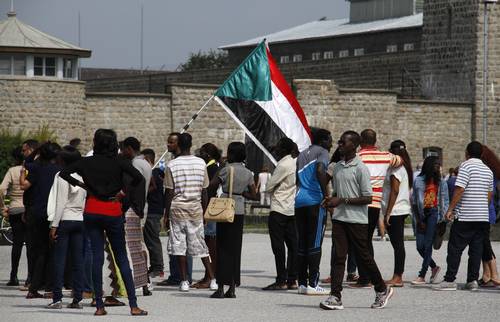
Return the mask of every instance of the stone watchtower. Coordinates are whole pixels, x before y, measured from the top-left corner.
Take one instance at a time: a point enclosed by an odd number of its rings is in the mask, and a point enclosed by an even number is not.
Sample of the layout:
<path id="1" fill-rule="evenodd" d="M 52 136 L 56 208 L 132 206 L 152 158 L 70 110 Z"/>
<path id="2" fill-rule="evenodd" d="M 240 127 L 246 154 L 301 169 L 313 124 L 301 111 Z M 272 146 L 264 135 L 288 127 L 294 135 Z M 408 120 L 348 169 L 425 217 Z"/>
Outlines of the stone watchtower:
<path id="1" fill-rule="evenodd" d="M 483 112 L 482 108 L 483 74 L 483 57 L 484 5 L 482 0 L 425 0 L 423 7 L 424 16 L 423 21 L 421 74 L 421 87 L 422 93 L 427 99 L 467 102 L 473 104 L 471 128 L 472 139 L 483 140 L 482 133 Z M 489 61 L 488 68 L 489 74 L 488 85 L 488 127 L 487 144 L 499 153 L 500 150 L 500 101 L 496 91 L 500 78 L 500 71 L 498 67 L 500 60 L 500 4 L 488 4 L 489 20 Z M 454 121 L 450 120 L 450 127 Z"/>
<path id="2" fill-rule="evenodd" d="M 0 120 L 1 128 L 13 131 L 23 130 L 30 131 L 38 129 L 41 125 L 48 125 L 53 130 L 62 142 L 77 136 L 82 136 L 85 119 L 85 83 L 78 81 L 77 71 L 78 60 L 83 57 L 90 57 L 91 51 L 73 45 L 38 30 L 18 20 L 14 11 L 7 14 L 7 19 L 0 22 Z"/>

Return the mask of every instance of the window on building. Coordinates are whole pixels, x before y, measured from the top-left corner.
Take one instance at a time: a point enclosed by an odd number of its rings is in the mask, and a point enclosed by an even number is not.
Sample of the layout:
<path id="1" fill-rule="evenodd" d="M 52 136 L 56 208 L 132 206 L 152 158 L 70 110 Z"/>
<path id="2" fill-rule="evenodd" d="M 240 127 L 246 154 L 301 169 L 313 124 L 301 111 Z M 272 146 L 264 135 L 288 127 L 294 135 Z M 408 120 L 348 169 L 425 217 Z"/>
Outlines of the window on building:
<path id="1" fill-rule="evenodd" d="M 364 54 L 364 48 L 358 48 L 354 50 L 354 56 L 363 56 Z"/>
<path id="2" fill-rule="evenodd" d="M 63 77 L 66 78 L 74 78 L 74 67 L 75 63 L 73 59 L 66 59 L 66 57 L 63 61 Z"/>
<path id="3" fill-rule="evenodd" d="M 288 63 L 289 61 L 289 56 L 281 56 L 280 59 L 280 63 L 285 64 L 283 63 Z"/>
<path id="4" fill-rule="evenodd" d="M 397 45 L 387 45 L 386 50 L 387 53 L 392 53 L 397 52 L 398 48 L 397 49 Z"/>
<path id="5" fill-rule="evenodd" d="M 0 55 L 0 75 L 10 75 L 11 73 L 11 56 L 9 55 Z"/>
<path id="6" fill-rule="evenodd" d="M 34 57 L 34 75 L 37 76 L 43 76 L 44 74 L 44 57 Z"/>
<path id="7" fill-rule="evenodd" d="M 316 52 L 312 53 L 312 60 L 320 60 L 321 58 L 321 52 Z"/>
<path id="8" fill-rule="evenodd" d="M 339 52 L 339 57 L 341 58 L 348 57 L 349 55 L 349 50 L 342 50 L 340 51 Z"/>
<path id="9" fill-rule="evenodd" d="M 293 56 L 293 62 L 301 62 L 302 60 L 302 55 L 300 54 L 296 54 L 294 55 Z"/>
<path id="10" fill-rule="evenodd" d="M 414 43 L 408 43 L 404 44 L 404 51 L 413 51 L 414 49 Z"/>
<path id="11" fill-rule="evenodd" d="M 324 59 L 332 59 L 334 58 L 334 54 L 333 51 L 327 51 L 325 52 L 324 53 Z"/>
<path id="12" fill-rule="evenodd" d="M 26 63 L 25 56 L 19 55 L 0 55 L 0 75 L 25 75 L 26 71 Z"/>
<path id="13" fill-rule="evenodd" d="M 23 56 L 13 56 L 13 74 L 16 75 L 26 75 L 26 58 Z"/>
<path id="14" fill-rule="evenodd" d="M 56 61 L 55 57 L 45 57 L 45 76 L 55 76 L 56 74 Z"/>
<path id="15" fill-rule="evenodd" d="M 423 159 L 424 159 L 430 156 L 435 156 L 439 158 L 441 163 L 443 159 L 443 149 L 440 147 L 435 146 L 431 146 L 429 147 L 424 147 L 422 150 L 423 155 Z"/>
<path id="16" fill-rule="evenodd" d="M 38 56 L 34 57 L 34 75 L 37 76 L 56 76 L 56 58 L 54 57 L 43 57 Z"/>

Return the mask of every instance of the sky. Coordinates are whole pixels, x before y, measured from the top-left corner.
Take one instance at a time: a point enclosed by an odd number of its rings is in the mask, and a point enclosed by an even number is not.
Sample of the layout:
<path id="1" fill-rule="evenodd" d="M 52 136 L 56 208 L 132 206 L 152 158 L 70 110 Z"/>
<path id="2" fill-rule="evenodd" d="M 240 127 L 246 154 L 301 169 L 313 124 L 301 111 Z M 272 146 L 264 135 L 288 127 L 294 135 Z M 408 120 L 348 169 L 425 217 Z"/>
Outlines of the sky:
<path id="1" fill-rule="evenodd" d="M 140 28 L 141 4 L 144 8 L 143 67 L 149 69 L 174 70 L 178 65 L 186 61 L 191 52 L 206 51 L 224 45 L 242 41 L 295 26 L 322 18 L 335 19 L 347 17 L 349 4 L 346 0 L 171 0 L 13 0 L 18 19 L 40 30 L 78 46 L 78 16 L 80 12 L 80 47 L 92 50 L 92 58 L 82 60 L 83 67 L 120 68 L 140 68 Z M 0 0 L 0 20 L 5 19 L 10 7 L 10 0 Z"/>

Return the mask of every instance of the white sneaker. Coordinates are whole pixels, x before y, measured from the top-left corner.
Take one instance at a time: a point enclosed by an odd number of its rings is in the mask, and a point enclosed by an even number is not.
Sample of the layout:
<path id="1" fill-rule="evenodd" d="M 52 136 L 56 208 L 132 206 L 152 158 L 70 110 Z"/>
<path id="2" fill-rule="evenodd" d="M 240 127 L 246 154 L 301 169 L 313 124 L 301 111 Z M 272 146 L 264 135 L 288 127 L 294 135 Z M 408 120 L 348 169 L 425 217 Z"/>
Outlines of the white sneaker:
<path id="1" fill-rule="evenodd" d="M 465 290 L 476 291 L 480 290 L 479 289 L 478 282 L 474 280 L 474 281 L 467 283 L 464 287 Z"/>
<path id="2" fill-rule="evenodd" d="M 314 287 L 308 286 L 306 289 L 306 295 L 329 295 L 330 292 L 327 290 L 323 288 L 318 285 L 319 286 Z"/>
<path id="3" fill-rule="evenodd" d="M 188 292 L 190 288 L 189 283 L 188 281 L 181 281 L 180 285 L 179 290 L 183 292 Z"/>
<path id="4" fill-rule="evenodd" d="M 303 285 L 300 285 L 298 288 L 298 294 L 307 294 L 307 287 Z"/>
<path id="5" fill-rule="evenodd" d="M 212 279 L 210 282 L 210 287 L 209 285 L 210 290 L 215 291 L 218 289 L 218 284 L 217 284 L 215 279 Z"/>
<path id="6" fill-rule="evenodd" d="M 340 299 L 332 295 L 330 295 L 326 300 L 321 302 L 319 307 L 325 310 L 340 310 L 344 309 L 344 308 Z"/>
<path id="7" fill-rule="evenodd" d="M 448 282 L 443 280 L 441 283 L 436 285 L 432 287 L 433 290 L 442 291 L 456 291 L 457 289 L 457 284 L 453 282 Z"/>

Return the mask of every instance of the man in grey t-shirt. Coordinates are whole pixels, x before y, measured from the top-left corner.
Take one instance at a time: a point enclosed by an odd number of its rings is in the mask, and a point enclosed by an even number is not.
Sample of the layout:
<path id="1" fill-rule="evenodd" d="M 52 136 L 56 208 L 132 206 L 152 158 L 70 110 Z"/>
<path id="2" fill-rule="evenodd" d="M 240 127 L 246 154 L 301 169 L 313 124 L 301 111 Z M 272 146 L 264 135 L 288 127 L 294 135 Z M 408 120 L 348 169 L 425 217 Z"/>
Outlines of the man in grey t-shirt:
<path id="1" fill-rule="evenodd" d="M 332 220 L 332 236 L 335 247 L 335 256 L 333 262 L 332 273 L 331 296 L 320 304 L 321 308 L 330 310 L 343 309 L 341 300 L 342 282 L 345 269 L 345 264 L 349 246 L 354 247 L 358 263 L 364 265 L 369 277 L 375 288 L 376 294 L 375 302 L 370 307 L 375 308 L 384 308 L 393 294 L 393 289 L 386 285 L 374 260 L 368 249 L 368 206 L 372 200 L 372 191 L 369 170 L 355 153 L 361 140 L 359 134 L 353 131 L 348 131 L 343 134 L 338 142 L 339 150 L 345 159 L 336 164 L 333 170 L 333 197 L 324 199 L 323 206 L 336 208 Z"/>

